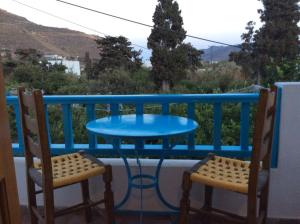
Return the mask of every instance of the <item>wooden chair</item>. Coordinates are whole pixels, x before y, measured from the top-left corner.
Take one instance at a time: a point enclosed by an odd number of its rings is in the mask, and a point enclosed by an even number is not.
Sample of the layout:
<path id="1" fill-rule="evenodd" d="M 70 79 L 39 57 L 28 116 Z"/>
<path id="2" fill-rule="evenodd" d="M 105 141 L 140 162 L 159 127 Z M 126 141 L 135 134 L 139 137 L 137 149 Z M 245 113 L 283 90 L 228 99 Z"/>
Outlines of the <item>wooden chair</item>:
<path id="1" fill-rule="evenodd" d="M 21 224 L 21 212 L 19 202 L 18 191 L 17 186 L 16 175 L 13 157 L 13 153 L 11 141 L 11 134 L 9 124 L 9 117 L 7 111 L 6 99 L 5 88 L 5 82 L 2 68 L 1 59 L 0 55 L 0 141 L 1 145 L 0 152 L 0 224 Z"/>
<path id="2" fill-rule="evenodd" d="M 28 201 L 31 219 L 31 224 L 36 224 L 40 221 L 47 224 L 53 224 L 55 217 L 83 209 L 85 209 L 85 216 L 87 222 L 91 221 L 91 207 L 99 204 L 104 203 L 107 214 L 107 223 L 114 223 L 114 215 L 113 211 L 114 207 L 113 197 L 113 193 L 111 189 L 112 173 L 112 169 L 110 165 L 105 165 L 100 161 L 88 154 L 81 152 L 59 156 L 51 157 L 49 146 L 45 116 L 43 98 L 40 90 L 36 90 L 31 93 L 27 93 L 24 88 L 19 88 L 18 92 L 25 152 L 27 181 L 28 189 Z M 66 186 L 77 183 L 81 184 L 83 202 L 69 208 L 57 211 L 54 208 L 54 189 L 60 188 Z M 96 202 L 90 200 L 88 177 L 103 175 L 105 186 L 104 199 Z M 43 214 L 40 213 L 37 208 L 36 195 L 43 192 L 44 204 Z M 41 190 L 36 190 L 35 185 L 40 186 Z"/>
<path id="3" fill-rule="evenodd" d="M 254 130 L 253 149 L 251 163 L 239 160 L 222 157 L 211 154 L 206 158 L 198 163 L 190 170 L 184 172 L 182 186 L 183 193 L 180 203 L 180 211 L 179 224 L 188 224 L 189 212 L 191 211 L 199 214 L 205 224 L 213 221 L 231 223 L 263 224 L 266 223 L 268 203 L 268 198 L 269 182 L 272 144 L 276 104 L 276 90 L 275 86 L 272 90 L 262 89 L 260 95 Z M 219 188 L 244 194 L 247 198 L 247 215 L 244 217 L 214 208 L 212 206 L 213 188 Z M 190 201 L 189 197 L 191 188 L 193 183 L 200 183 L 205 185 L 204 206 L 200 209 L 190 207 Z M 259 207 L 257 216 L 257 205 L 259 197 Z"/>

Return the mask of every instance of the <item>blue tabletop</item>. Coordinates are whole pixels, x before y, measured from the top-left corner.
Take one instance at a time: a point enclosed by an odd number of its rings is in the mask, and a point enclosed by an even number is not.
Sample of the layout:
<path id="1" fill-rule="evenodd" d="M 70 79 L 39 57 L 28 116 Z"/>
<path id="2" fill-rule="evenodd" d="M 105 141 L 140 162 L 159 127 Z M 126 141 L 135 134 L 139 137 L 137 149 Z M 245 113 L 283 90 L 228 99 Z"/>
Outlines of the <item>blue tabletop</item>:
<path id="1" fill-rule="evenodd" d="M 88 122 L 86 127 L 90 132 L 101 135 L 110 137 L 133 138 L 154 138 L 172 136 L 188 133 L 193 131 L 198 127 L 198 123 L 194 120 L 183 117 L 171 115 L 145 114 L 141 115 L 129 114 L 131 115 L 122 115 L 108 116 L 103 118 Z"/>

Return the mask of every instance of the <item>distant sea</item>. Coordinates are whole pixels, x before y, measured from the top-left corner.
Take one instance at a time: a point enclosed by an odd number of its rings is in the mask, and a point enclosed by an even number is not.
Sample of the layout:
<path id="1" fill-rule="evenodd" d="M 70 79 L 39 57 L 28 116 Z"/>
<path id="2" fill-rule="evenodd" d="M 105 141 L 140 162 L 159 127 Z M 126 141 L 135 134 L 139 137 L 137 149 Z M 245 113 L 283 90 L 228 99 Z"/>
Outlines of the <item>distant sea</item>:
<path id="1" fill-rule="evenodd" d="M 202 56 L 202 60 L 205 61 L 226 61 L 229 59 L 229 55 L 232 51 L 233 52 L 239 51 L 239 48 L 228 46 L 210 46 L 209 48 L 203 49 L 204 53 Z M 151 56 L 151 50 L 142 49 L 142 53 L 141 55 L 143 63 L 147 66 L 151 66 L 150 58 Z"/>

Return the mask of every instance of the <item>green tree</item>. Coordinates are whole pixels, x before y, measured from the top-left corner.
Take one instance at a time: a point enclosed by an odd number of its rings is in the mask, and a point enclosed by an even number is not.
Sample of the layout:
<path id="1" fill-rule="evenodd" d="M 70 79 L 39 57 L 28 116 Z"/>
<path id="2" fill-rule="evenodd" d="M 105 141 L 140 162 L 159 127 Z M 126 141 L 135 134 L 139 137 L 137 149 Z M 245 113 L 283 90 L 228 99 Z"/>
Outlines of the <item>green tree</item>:
<path id="1" fill-rule="evenodd" d="M 18 60 L 22 63 L 26 63 L 24 62 L 30 63 L 35 65 L 39 64 L 43 55 L 42 54 L 42 53 L 35 49 L 29 48 L 27 49 L 17 49 L 15 52 L 16 56 L 17 54 Z"/>
<path id="2" fill-rule="evenodd" d="M 85 65 L 85 69 L 84 70 L 86 74 L 86 78 L 89 79 L 93 79 L 94 77 L 93 70 L 92 61 L 90 57 L 89 52 L 86 52 L 85 54 L 84 61 Z"/>
<path id="3" fill-rule="evenodd" d="M 95 66 L 95 72 L 98 77 L 100 73 L 106 70 L 110 70 L 117 69 L 122 67 L 124 70 L 133 71 L 141 67 L 142 61 L 140 57 L 141 51 L 136 51 L 131 46 L 131 42 L 126 38 L 122 36 L 117 37 L 107 36 L 105 38 L 97 39 L 96 42 L 98 46 L 100 58 L 99 62 Z"/>
<path id="4" fill-rule="evenodd" d="M 43 76 L 43 72 L 40 66 L 27 63 L 23 64 L 18 64 L 18 65 L 14 71 L 13 74 L 13 79 L 18 83 L 32 83 L 36 82 L 36 79 L 39 78 L 39 79 Z"/>
<path id="5" fill-rule="evenodd" d="M 298 23 L 300 19 L 300 15 L 298 3 L 298 0 L 288 0 L 284 1 L 270 0 L 261 0 L 264 5 L 264 10 L 258 10 L 261 20 L 264 24 L 257 34 L 255 44 L 256 54 L 262 57 L 263 70 L 261 72 L 262 78 L 265 83 L 272 83 L 278 80 L 284 81 L 289 80 L 294 80 L 298 72 L 297 70 L 296 61 L 300 53 L 299 42 L 299 38 L 300 30 L 298 26 Z M 290 71 L 287 73 L 282 75 L 278 70 Z M 282 68 L 287 66 L 291 68 L 287 70 Z"/>
<path id="6" fill-rule="evenodd" d="M 243 42 L 241 45 L 241 50 L 238 52 L 231 52 L 229 56 L 229 61 L 234 61 L 243 68 L 245 74 L 252 79 L 256 79 L 257 77 L 256 72 L 257 74 L 258 69 L 257 68 L 257 61 L 258 61 L 254 54 L 254 38 L 255 32 L 254 28 L 255 24 L 253 21 L 249 21 L 247 24 L 246 28 L 247 32 L 242 34 L 241 38 L 242 38 Z"/>
<path id="7" fill-rule="evenodd" d="M 279 63 L 286 59 L 290 60 L 294 60 L 298 57 L 299 53 L 299 38 L 300 30 L 298 24 L 300 17 L 299 7 L 298 4 L 299 0 L 287 0 L 283 1 L 273 0 L 261 0 L 264 5 L 264 10 L 258 10 L 261 20 L 264 24 L 256 37 L 256 42 L 258 50 L 267 52 L 268 56 L 273 59 L 275 63 Z"/>
<path id="8" fill-rule="evenodd" d="M 294 80 L 299 77 L 298 59 L 300 51 L 299 44 L 299 38 L 300 30 L 297 24 L 300 19 L 298 0 L 288 0 L 284 1 L 270 0 L 261 0 L 264 6 L 264 10 L 258 10 L 263 26 L 258 30 L 254 32 L 253 23 L 249 22 L 247 27 L 248 33 L 241 35 L 244 41 L 241 52 L 231 55 L 231 60 L 233 60 L 243 67 L 246 72 L 255 77 L 257 82 L 260 83 L 270 84 L 280 80 L 281 81 Z"/>
<path id="9" fill-rule="evenodd" d="M 148 38 L 148 48 L 152 50 L 152 55 L 150 59 L 152 64 L 152 68 L 151 75 L 157 87 L 159 88 L 163 86 L 170 87 L 174 86 L 175 82 L 185 78 L 186 70 L 191 67 L 199 66 L 199 62 L 201 58 L 201 51 L 196 50 L 189 44 L 184 44 L 183 41 L 186 36 L 186 32 L 183 28 L 183 21 L 179 7 L 177 2 L 172 0 L 158 0 L 158 4 L 156 7 L 153 17 L 154 26 L 150 35 Z"/>

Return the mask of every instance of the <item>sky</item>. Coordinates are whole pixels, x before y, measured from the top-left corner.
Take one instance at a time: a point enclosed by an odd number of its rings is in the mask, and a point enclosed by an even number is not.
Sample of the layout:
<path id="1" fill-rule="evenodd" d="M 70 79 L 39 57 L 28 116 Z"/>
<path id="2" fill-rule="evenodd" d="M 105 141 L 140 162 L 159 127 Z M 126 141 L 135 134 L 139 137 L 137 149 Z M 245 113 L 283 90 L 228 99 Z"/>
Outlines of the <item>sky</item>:
<path id="1" fill-rule="evenodd" d="M 130 23 L 120 20 L 64 4 L 55 0 L 0 0 L 0 8 L 17 15 L 22 16 L 33 22 L 41 25 L 67 28 L 84 32 L 90 34 L 95 34 L 103 37 L 104 35 L 117 36 L 122 35 L 128 38 L 133 44 L 146 47 L 147 43 L 147 38 L 151 32 L 151 28 Z M 245 30 L 246 23 L 251 20 L 257 23 L 257 27 L 261 26 L 257 9 L 262 8 L 262 3 L 257 0 L 177 0 L 183 18 L 184 28 L 187 32 L 187 34 L 213 40 L 224 42 L 231 44 L 237 44 L 241 42 L 240 36 Z M 64 0 L 68 2 L 107 13 L 148 24 L 153 26 L 152 17 L 157 4 L 157 0 Z M 216 44 L 198 40 L 187 38 L 185 42 L 190 42 L 196 47 L 200 49 L 204 49 Z M 80 25 L 88 27 L 89 29 L 67 22 L 49 15 L 49 14 L 71 21 Z M 43 11 L 44 13 L 20 4 L 21 3 L 28 5 Z"/>

